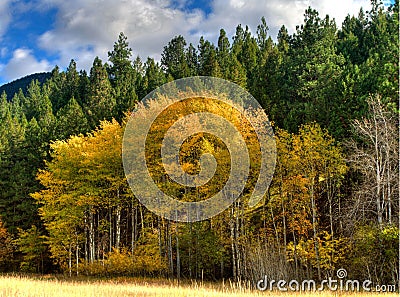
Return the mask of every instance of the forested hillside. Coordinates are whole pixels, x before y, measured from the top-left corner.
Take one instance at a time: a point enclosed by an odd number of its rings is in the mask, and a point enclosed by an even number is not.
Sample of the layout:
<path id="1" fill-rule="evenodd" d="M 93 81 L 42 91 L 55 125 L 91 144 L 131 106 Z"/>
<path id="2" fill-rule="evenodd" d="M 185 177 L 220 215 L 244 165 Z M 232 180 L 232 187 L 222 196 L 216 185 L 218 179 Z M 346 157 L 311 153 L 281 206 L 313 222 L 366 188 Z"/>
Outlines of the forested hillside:
<path id="1" fill-rule="evenodd" d="M 105 62 L 95 57 L 89 73 L 78 70 L 75 61 L 71 60 L 66 72 L 54 67 L 49 79 L 41 85 L 37 80 L 31 82 L 26 93 L 18 91 L 9 102 L 4 92 L 0 100 L 0 271 L 51 272 L 104 276 L 123 275 L 167 276 L 181 278 L 250 280 L 254 284 L 265 275 L 272 279 L 322 279 L 333 275 L 338 268 L 346 268 L 351 279 L 368 279 L 381 284 L 398 284 L 399 196 L 398 124 L 399 108 L 399 43 L 398 0 L 388 8 L 372 0 L 372 9 L 346 18 L 342 25 L 310 8 L 304 13 L 304 21 L 291 36 L 283 25 L 275 43 L 271 37 L 266 20 L 262 18 L 256 32 L 251 33 L 247 26 L 238 25 L 231 41 L 222 28 L 216 45 L 202 37 L 197 44 L 187 44 L 183 36 L 176 36 L 163 48 L 160 63 L 149 57 L 144 60 L 132 56 L 127 37 L 121 32 Z M 206 221 L 191 223 L 179 223 L 156 216 L 139 203 L 129 188 L 122 165 L 121 149 L 126 116 L 145 95 L 164 83 L 188 76 L 212 76 L 226 79 L 247 89 L 259 102 L 273 123 L 277 148 L 277 166 L 268 194 L 253 208 L 247 208 L 245 193 L 226 211 Z M 204 138 L 201 145 L 209 145 Z"/>
<path id="2" fill-rule="evenodd" d="M 42 73 L 37 73 L 25 76 L 25 77 L 17 79 L 13 81 L 0 86 L 0 94 L 4 92 L 7 94 L 7 100 L 11 100 L 15 93 L 16 94 L 21 89 L 25 96 L 27 94 L 27 90 L 29 85 L 32 81 L 36 80 L 41 84 L 43 84 L 51 75 L 51 73 L 45 72 Z"/>

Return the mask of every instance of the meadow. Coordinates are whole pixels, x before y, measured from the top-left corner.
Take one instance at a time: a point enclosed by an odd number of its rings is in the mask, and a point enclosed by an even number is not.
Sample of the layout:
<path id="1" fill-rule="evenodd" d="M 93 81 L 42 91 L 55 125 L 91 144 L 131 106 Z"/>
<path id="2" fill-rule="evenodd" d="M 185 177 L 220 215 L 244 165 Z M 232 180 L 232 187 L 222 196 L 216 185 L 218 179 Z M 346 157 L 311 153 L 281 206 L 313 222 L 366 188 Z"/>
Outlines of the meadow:
<path id="1" fill-rule="evenodd" d="M 173 296 L 179 297 L 202 296 L 206 297 L 231 296 L 243 297 L 252 296 L 318 296 L 322 297 L 335 296 L 360 296 L 364 297 L 375 296 L 399 296 L 395 293 L 363 293 L 341 292 L 330 292 L 326 291 L 322 292 L 263 292 L 235 286 L 231 283 L 219 284 L 192 283 L 178 284 L 174 281 L 162 280 L 145 280 L 121 279 L 99 280 L 76 280 L 58 279 L 52 276 L 38 278 L 23 276 L 0 276 L 0 297 L 20 297 L 24 296 L 35 297 L 58 297 L 62 296 L 71 297 L 87 297 L 134 296 Z"/>

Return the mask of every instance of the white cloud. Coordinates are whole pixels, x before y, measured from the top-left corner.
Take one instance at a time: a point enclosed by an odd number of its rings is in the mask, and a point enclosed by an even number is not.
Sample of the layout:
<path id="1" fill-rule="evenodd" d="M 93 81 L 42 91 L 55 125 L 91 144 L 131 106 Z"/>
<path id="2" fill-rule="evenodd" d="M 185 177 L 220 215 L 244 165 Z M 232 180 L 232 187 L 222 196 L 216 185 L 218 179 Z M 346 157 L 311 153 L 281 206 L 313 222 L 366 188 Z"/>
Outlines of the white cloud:
<path id="1" fill-rule="evenodd" d="M 326 1 L 311 0 L 311 6 L 319 11 L 321 17 L 325 17 L 327 13 L 331 18 L 335 18 L 338 26 L 340 27 L 346 16 L 348 14 L 357 16 L 359 11 L 362 6 L 365 11 L 370 9 L 370 0 L 338 0 L 332 1 L 324 0 Z"/>
<path id="2" fill-rule="evenodd" d="M 294 33 L 296 25 L 301 25 L 303 22 L 305 10 L 310 6 L 318 11 L 321 18 L 325 17 L 328 13 L 331 18 L 335 18 L 338 27 L 340 27 L 347 14 L 356 15 L 361 7 L 370 8 L 369 0 L 286 0 L 232 0 L 228 1 L 224 0 L 214 0 L 212 3 L 212 12 L 208 17 L 201 25 L 201 27 L 205 35 L 216 40 L 220 28 L 224 28 L 231 36 L 234 32 L 236 27 L 240 22 L 243 26 L 248 25 L 253 33 L 255 33 L 257 26 L 260 22 L 261 17 L 265 17 L 270 30 L 270 35 L 275 39 L 280 27 L 284 24 L 290 33 Z"/>
<path id="3" fill-rule="evenodd" d="M 11 15 L 9 7 L 9 2 L 10 4 L 11 0 L 4 0 L 0 1 L 0 39 L 1 41 L 2 37 L 6 31 L 11 21 Z"/>
<path id="4" fill-rule="evenodd" d="M 30 49 L 21 48 L 14 50 L 12 58 L 6 64 L 2 66 L 2 76 L 9 81 L 37 72 L 43 72 L 51 70 L 51 66 L 47 60 L 42 60 L 38 61 L 32 54 L 32 52 Z"/>
<path id="5" fill-rule="evenodd" d="M 60 54 L 60 66 L 67 65 L 72 58 L 76 59 L 79 67 L 89 69 L 96 54 L 105 61 L 107 57 L 107 51 L 112 49 L 113 43 L 117 39 L 119 32 L 123 31 L 128 37 L 135 56 L 139 54 L 144 59 L 148 56 L 157 57 L 170 39 L 176 35 L 181 34 L 188 37 L 190 31 L 199 27 L 203 19 L 203 13 L 199 10 L 189 13 L 169 7 L 169 1 L 148 1 L 142 0 L 130 1 L 124 0 L 112 1 L 82 0 L 61 1 L 47 0 L 58 6 L 58 13 L 55 28 L 46 32 L 40 37 L 39 44 L 44 50 Z"/>

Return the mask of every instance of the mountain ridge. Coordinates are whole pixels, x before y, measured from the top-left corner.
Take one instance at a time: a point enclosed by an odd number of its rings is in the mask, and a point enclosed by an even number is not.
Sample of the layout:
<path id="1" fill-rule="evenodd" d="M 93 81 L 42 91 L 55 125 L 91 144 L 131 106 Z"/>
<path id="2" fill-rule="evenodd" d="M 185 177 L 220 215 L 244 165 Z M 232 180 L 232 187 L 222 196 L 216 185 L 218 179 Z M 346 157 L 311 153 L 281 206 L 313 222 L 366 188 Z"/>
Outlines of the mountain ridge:
<path id="1" fill-rule="evenodd" d="M 7 101 L 11 101 L 14 95 L 15 94 L 19 92 L 19 89 L 22 89 L 22 92 L 26 95 L 29 84 L 34 80 L 38 80 L 39 83 L 42 84 L 46 81 L 51 77 L 51 72 L 40 72 L 38 73 L 34 73 L 14 80 L 8 83 L 4 84 L 0 86 L 0 93 L 1 95 L 4 91 L 7 95 Z"/>

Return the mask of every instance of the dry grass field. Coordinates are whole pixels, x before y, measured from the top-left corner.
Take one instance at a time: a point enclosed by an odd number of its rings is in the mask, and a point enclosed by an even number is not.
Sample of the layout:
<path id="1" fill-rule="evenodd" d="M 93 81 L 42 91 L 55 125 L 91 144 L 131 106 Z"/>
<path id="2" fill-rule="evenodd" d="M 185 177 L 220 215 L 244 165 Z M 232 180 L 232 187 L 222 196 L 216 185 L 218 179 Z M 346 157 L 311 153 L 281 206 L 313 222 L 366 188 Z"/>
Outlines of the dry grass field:
<path id="1" fill-rule="evenodd" d="M 208 284 L 203 285 L 194 283 L 190 284 L 178 285 L 168 281 L 148 281 L 142 280 L 138 281 L 128 280 L 79 281 L 63 280 L 58 280 L 52 277 L 46 278 L 32 278 L 21 276 L 0 276 L 0 297 L 18 297 L 22 296 L 37 297 L 96 297 L 100 296 L 104 297 L 119 296 L 155 296 L 192 297 L 202 296 L 206 297 L 210 296 L 235 296 L 239 297 L 256 296 L 318 296 L 322 297 L 333 296 L 400 296 L 395 293 L 390 294 L 386 293 L 360 293 L 338 292 L 299 292 L 295 293 L 275 292 L 264 292 L 235 287 L 228 283 L 224 285 Z"/>

